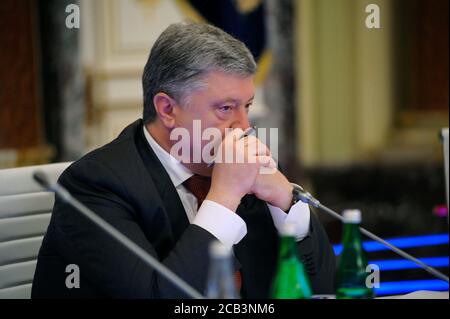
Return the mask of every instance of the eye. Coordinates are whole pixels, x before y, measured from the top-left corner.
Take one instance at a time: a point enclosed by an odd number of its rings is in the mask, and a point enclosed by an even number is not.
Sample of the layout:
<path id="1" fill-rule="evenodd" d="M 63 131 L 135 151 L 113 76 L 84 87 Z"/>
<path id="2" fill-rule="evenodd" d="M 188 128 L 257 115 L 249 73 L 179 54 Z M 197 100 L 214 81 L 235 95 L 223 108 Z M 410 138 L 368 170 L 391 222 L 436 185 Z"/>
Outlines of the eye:
<path id="1" fill-rule="evenodd" d="M 224 113 L 228 113 L 231 112 L 232 108 L 232 106 L 227 105 L 219 107 L 219 110 Z"/>
<path id="2" fill-rule="evenodd" d="M 252 104 L 253 103 L 248 103 L 250 104 L 245 105 L 246 111 L 248 113 L 250 108 Z"/>

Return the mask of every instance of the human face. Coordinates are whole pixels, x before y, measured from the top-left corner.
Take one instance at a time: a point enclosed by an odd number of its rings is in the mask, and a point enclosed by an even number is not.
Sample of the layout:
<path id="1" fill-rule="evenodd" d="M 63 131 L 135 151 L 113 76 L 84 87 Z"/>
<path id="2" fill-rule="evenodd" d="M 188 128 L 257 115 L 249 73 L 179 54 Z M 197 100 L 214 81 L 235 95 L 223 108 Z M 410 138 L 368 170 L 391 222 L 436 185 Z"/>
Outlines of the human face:
<path id="1" fill-rule="evenodd" d="M 244 130 L 250 126 L 248 119 L 248 113 L 254 97 L 253 76 L 245 77 L 227 74 L 219 71 L 211 71 L 203 79 L 204 87 L 189 94 L 187 105 L 175 107 L 173 111 L 175 119 L 175 127 L 182 127 L 188 130 L 192 138 L 193 136 L 193 120 L 200 120 L 202 133 L 206 128 L 217 128 L 223 137 L 227 128 L 239 128 Z M 191 155 L 195 152 L 201 152 L 204 146 L 210 142 L 208 140 L 202 141 L 200 151 L 196 146 L 191 137 L 190 145 Z M 194 171 L 200 170 L 205 173 L 205 163 L 198 164 L 192 163 L 184 164 Z"/>

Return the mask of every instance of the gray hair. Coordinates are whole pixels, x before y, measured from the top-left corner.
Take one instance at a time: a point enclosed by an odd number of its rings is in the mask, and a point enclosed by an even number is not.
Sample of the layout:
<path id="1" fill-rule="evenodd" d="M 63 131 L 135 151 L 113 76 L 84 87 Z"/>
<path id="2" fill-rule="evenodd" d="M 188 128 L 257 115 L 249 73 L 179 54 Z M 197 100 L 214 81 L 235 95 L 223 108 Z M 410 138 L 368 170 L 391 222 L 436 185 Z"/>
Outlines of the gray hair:
<path id="1" fill-rule="evenodd" d="M 142 76 L 144 102 L 143 119 L 145 124 L 152 121 L 157 117 L 153 101 L 154 96 L 159 92 L 164 92 L 182 104 L 187 101 L 188 93 L 201 88 L 203 76 L 209 71 L 217 70 L 230 74 L 242 76 L 252 76 L 256 71 L 256 63 L 249 49 L 240 41 L 218 28 L 208 24 L 184 23 L 171 24 L 158 38 L 152 48 Z"/>

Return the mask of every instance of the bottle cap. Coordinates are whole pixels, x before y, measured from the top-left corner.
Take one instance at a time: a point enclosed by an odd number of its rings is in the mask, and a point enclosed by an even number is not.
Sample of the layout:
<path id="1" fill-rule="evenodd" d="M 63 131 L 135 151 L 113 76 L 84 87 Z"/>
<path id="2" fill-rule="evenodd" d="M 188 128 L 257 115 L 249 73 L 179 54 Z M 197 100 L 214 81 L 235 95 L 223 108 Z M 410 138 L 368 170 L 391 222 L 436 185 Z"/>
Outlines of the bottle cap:
<path id="1" fill-rule="evenodd" d="M 219 241 L 218 240 L 214 240 L 216 241 L 211 242 L 210 247 L 210 252 L 211 256 L 218 257 L 227 257 L 231 255 L 231 249 Z"/>
<path id="2" fill-rule="evenodd" d="M 345 210 L 343 213 L 344 223 L 350 223 L 357 224 L 361 223 L 361 211 L 357 209 L 348 209 L 350 210 Z"/>
<path id="3" fill-rule="evenodd" d="M 292 237 L 296 235 L 297 224 L 293 222 L 285 222 L 282 226 L 280 230 L 280 234 L 283 236 L 292 236 Z"/>

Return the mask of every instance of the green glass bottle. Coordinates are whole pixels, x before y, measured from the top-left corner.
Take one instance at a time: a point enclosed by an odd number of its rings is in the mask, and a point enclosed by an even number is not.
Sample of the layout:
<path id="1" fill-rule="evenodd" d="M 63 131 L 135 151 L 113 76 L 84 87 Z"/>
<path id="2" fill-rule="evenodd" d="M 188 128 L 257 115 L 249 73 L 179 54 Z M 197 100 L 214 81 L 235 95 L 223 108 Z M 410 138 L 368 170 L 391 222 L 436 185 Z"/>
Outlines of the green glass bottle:
<path id="1" fill-rule="evenodd" d="M 278 260 L 277 271 L 272 284 L 271 297 L 275 299 L 309 299 L 312 295 L 308 276 L 305 271 L 302 263 L 298 257 L 296 241 L 294 237 L 296 225 L 291 223 L 286 223 L 280 231 L 281 240 Z"/>
<path id="2" fill-rule="evenodd" d="M 365 252 L 362 246 L 359 225 L 361 221 L 361 212 L 358 210 L 346 210 L 343 214 L 344 219 L 343 232 L 343 246 L 342 251 L 339 257 L 336 278 L 336 299 L 369 299 L 374 298 L 373 289 L 366 286 L 366 279 L 369 274 L 366 270 L 368 264 Z"/>

